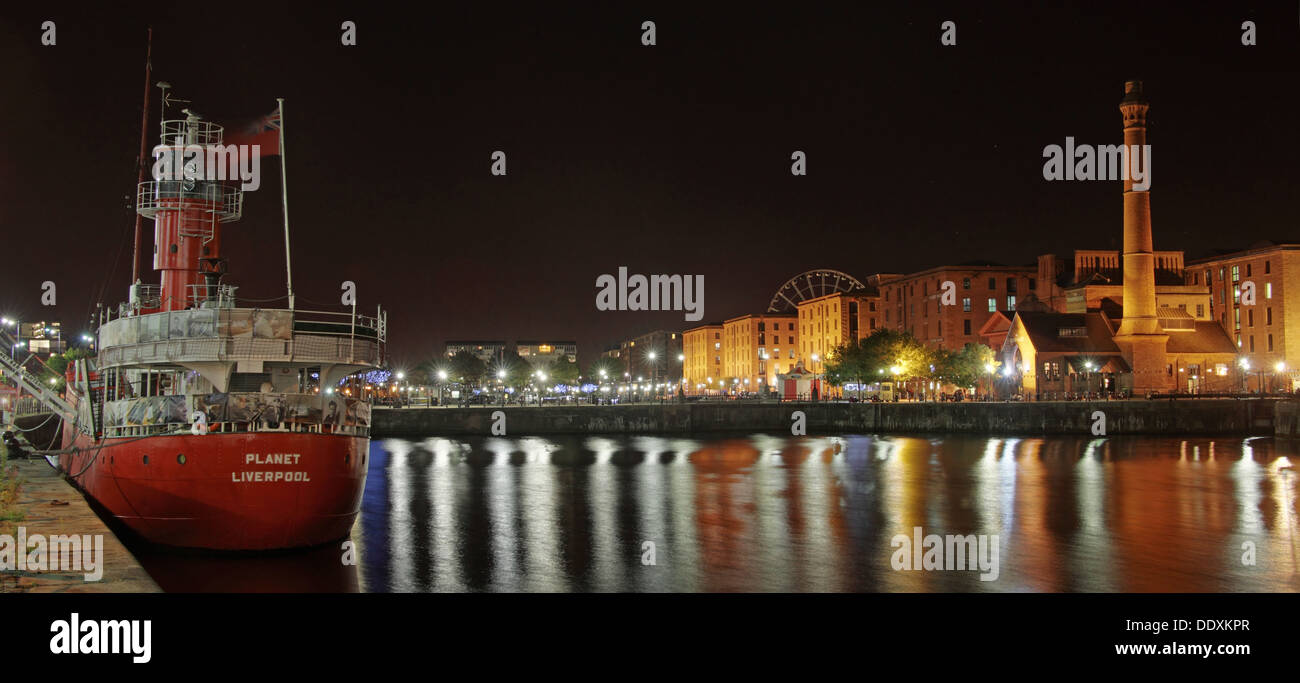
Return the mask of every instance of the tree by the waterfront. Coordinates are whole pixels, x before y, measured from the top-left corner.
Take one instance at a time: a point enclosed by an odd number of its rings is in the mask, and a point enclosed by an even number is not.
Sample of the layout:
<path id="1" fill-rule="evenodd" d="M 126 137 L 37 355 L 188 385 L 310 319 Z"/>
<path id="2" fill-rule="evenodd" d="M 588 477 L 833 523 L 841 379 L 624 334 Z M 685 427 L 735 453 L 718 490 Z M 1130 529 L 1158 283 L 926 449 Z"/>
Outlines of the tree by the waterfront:
<path id="1" fill-rule="evenodd" d="M 967 343 L 960 351 L 946 354 L 941 365 L 940 375 L 946 380 L 960 386 L 967 387 L 976 385 L 980 380 L 988 376 L 990 367 L 996 371 L 1000 364 L 993 349 L 981 343 Z"/>
<path id="2" fill-rule="evenodd" d="M 848 342 L 833 350 L 827 359 L 825 375 L 830 383 L 840 385 L 851 382 L 859 384 L 897 379 L 903 381 L 911 379 L 930 378 L 937 375 L 943 360 L 941 355 L 923 344 L 909 333 L 881 328 L 876 330 L 869 336 L 862 339 Z"/>
<path id="3" fill-rule="evenodd" d="M 447 365 L 447 371 L 450 379 L 457 382 L 470 384 L 478 382 L 486 372 L 486 364 L 469 351 L 463 350 L 457 353 L 450 359 Z"/>
<path id="4" fill-rule="evenodd" d="M 544 371 L 548 377 L 548 384 L 552 385 L 556 383 L 575 384 L 580 376 L 579 365 L 575 362 L 569 361 L 567 357 L 562 356 L 553 360 Z"/>
<path id="5" fill-rule="evenodd" d="M 592 362 L 588 368 L 588 376 L 595 380 L 617 381 L 622 379 L 623 367 L 618 359 L 607 356 L 601 356 Z M 602 369 L 606 375 L 602 378 Z"/>

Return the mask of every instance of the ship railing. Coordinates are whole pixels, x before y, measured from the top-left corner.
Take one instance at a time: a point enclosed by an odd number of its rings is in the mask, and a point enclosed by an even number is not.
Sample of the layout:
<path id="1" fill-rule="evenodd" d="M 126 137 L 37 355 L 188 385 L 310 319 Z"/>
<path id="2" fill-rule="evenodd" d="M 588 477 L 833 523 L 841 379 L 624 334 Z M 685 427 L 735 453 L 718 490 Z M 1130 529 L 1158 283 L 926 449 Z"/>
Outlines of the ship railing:
<path id="1" fill-rule="evenodd" d="M 335 394 L 262 393 L 258 392 L 229 392 L 223 393 L 138 397 L 103 402 L 103 430 L 106 437 L 124 437 L 190 433 L 199 435 L 227 433 L 268 432 L 333 434 L 353 436 L 368 436 L 371 422 L 371 405 L 366 401 Z M 195 414 L 203 414 L 201 421 Z"/>
<path id="2" fill-rule="evenodd" d="M 161 121 L 161 145 L 166 146 L 209 145 L 220 145 L 223 141 L 224 127 L 211 121 L 196 119 L 178 119 Z"/>
<path id="3" fill-rule="evenodd" d="M 156 218 L 160 212 L 186 210 L 203 212 L 212 220 L 222 222 L 233 222 L 242 218 L 243 192 L 238 186 L 224 184 L 220 181 L 195 181 L 186 188 L 186 180 L 151 180 L 142 182 L 137 187 L 136 211 L 146 218 Z"/>
<path id="4" fill-rule="evenodd" d="M 236 304 L 235 293 L 237 287 L 226 284 L 217 284 L 211 285 L 204 283 L 187 285 L 187 305 L 193 308 L 234 308 Z"/>
<path id="5" fill-rule="evenodd" d="M 383 345 L 371 339 L 363 339 L 314 335 L 294 335 L 290 340 L 225 338 L 195 339 L 172 339 L 116 345 L 102 350 L 99 355 L 101 366 L 108 367 L 137 364 L 248 360 L 261 360 L 274 362 L 313 363 L 332 363 L 377 366 L 382 365 L 385 357 Z"/>
<path id="6" fill-rule="evenodd" d="M 104 323 L 99 330 L 100 361 L 104 367 L 135 363 L 195 361 L 254 360 L 345 363 L 378 366 L 385 360 L 386 315 L 381 310 L 376 317 L 335 312 L 268 309 L 206 308 L 155 313 L 121 318 Z"/>

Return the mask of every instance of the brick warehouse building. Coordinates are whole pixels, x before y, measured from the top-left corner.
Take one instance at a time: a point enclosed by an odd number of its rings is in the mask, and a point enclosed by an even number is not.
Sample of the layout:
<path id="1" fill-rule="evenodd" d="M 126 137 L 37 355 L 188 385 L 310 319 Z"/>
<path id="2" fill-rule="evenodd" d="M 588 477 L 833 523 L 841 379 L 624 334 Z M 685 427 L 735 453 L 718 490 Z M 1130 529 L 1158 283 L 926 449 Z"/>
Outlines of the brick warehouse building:
<path id="1" fill-rule="evenodd" d="M 881 314 L 879 326 L 907 332 L 931 347 L 958 351 L 968 342 L 983 343 L 980 331 L 989 317 L 999 311 L 1015 312 L 1018 301 L 1037 290 L 1037 266 L 1009 266 L 987 262 L 974 262 L 951 266 L 940 266 L 897 278 L 879 285 Z M 953 304 L 947 306 L 942 303 L 945 282 L 952 282 L 955 288 Z"/>
<path id="2" fill-rule="evenodd" d="M 1293 390 L 1300 385 L 1300 329 L 1288 334 L 1288 321 L 1300 326 L 1300 296 L 1294 296 L 1289 309 L 1286 303 L 1286 291 L 1300 292 L 1300 243 L 1265 241 L 1243 250 L 1221 252 L 1189 262 L 1184 277 L 1188 285 L 1209 286 L 1210 318 L 1218 322 L 1237 347 L 1239 359 L 1245 361 L 1245 383 L 1249 390 Z M 1254 305 L 1242 301 L 1244 291 L 1248 302 L 1251 288 L 1254 292 Z"/>

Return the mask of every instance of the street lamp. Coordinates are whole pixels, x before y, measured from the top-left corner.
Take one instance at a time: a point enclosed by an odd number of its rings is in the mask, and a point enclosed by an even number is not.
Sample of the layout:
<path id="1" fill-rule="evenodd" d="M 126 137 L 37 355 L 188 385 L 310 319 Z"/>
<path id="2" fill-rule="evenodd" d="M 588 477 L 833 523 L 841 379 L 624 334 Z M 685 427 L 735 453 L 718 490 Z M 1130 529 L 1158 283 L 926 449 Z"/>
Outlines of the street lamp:
<path id="1" fill-rule="evenodd" d="M 814 389 L 816 400 L 820 400 L 821 396 L 820 385 L 819 381 L 820 371 L 818 365 L 820 362 L 820 357 L 818 353 L 814 353 L 810 356 L 814 366 L 814 379 L 815 389 Z"/>
<path id="2" fill-rule="evenodd" d="M 9 326 L 14 328 L 15 341 L 11 349 L 11 357 L 16 358 L 16 352 L 19 347 L 21 347 L 21 326 L 18 320 L 5 317 L 0 319 L 4 325 Z"/>

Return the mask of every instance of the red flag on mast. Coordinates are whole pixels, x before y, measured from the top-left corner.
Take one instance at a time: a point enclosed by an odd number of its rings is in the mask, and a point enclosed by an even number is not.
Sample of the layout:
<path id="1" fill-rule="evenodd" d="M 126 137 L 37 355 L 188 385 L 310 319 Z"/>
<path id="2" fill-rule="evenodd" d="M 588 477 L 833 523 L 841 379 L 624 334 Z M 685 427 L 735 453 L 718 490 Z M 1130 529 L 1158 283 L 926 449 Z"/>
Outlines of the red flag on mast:
<path id="1" fill-rule="evenodd" d="M 245 125 L 233 127 L 225 132 L 224 139 L 224 145 L 260 145 L 260 155 L 265 156 L 279 155 L 280 134 L 281 122 L 278 106 L 275 111 Z"/>

